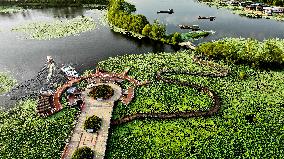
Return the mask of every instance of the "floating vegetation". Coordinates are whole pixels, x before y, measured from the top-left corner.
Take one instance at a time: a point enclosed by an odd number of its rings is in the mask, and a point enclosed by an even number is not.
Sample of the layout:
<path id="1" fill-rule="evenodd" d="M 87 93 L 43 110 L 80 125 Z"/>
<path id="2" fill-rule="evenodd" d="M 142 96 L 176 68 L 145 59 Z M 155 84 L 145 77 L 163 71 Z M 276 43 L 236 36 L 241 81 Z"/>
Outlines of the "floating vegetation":
<path id="1" fill-rule="evenodd" d="M 12 6 L 13 7 L 9 6 L 0 6 L 0 13 L 15 13 L 19 12 L 24 11 L 24 9 L 20 7 Z"/>
<path id="2" fill-rule="evenodd" d="M 0 73 L 0 94 L 7 92 L 16 84 L 16 80 L 12 79 L 8 74 L 1 72 Z"/>
<path id="3" fill-rule="evenodd" d="M 214 31 L 191 31 L 187 33 L 181 33 L 181 39 L 184 41 L 190 40 L 192 39 L 196 39 L 208 36 L 210 33 L 214 33 Z"/>
<path id="4" fill-rule="evenodd" d="M 12 31 L 22 32 L 27 33 L 30 39 L 47 40 L 54 38 L 59 38 L 68 36 L 73 35 L 79 35 L 79 32 L 80 33 L 95 29 L 96 27 L 94 20 L 90 17 L 78 17 L 70 20 L 66 20 L 62 21 L 63 20 L 57 20 L 53 22 L 40 22 L 32 23 L 17 27 L 13 28 Z"/>

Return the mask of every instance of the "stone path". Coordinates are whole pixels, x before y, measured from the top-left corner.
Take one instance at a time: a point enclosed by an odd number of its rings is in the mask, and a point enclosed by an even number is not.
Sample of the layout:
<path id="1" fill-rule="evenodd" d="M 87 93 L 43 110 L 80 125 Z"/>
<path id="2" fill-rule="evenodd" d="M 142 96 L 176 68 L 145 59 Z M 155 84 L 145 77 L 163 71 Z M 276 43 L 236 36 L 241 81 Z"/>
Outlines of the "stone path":
<path id="1" fill-rule="evenodd" d="M 114 96 L 109 99 L 110 100 L 99 101 L 95 100 L 90 97 L 87 96 L 90 90 L 88 88 L 82 95 L 85 99 L 85 106 L 82 110 L 81 114 L 75 127 L 71 138 L 69 143 L 66 147 L 64 152 L 61 158 L 64 159 L 70 159 L 75 150 L 80 147 L 87 146 L 94 150 L 95 152 L 95 159 L 103 159 L 105 154 L 106 147 L 108 135 L 108 131 L 110 126 L 110 121 L 112 114 L 114 103 L 114 101 L 118 100 L 120 97 L 122 92 L 121 88 L 117 85 L 109 83 L 106 85 L 110 85 L 114 90 Z M 96 133 L 90 133 L 86 132 L 83 128 L 84 121 L 85 121 L 87 117 L 92 116 L 92 115 L 96 115 L 102 119 L 102 125 L 100 130 Z M 100 83 L 99 83 L 95 85 L 100 85 Z"/>

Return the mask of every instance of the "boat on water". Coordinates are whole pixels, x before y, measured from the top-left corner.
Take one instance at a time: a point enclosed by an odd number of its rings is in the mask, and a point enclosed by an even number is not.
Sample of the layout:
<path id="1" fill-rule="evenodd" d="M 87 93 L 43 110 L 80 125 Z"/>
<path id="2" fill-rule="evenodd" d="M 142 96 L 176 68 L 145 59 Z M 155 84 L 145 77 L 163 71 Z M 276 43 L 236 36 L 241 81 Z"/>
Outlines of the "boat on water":
<path id="1" fill-rule="evenodd" d="M 209 19 L 211 21 L 215 20 L 217 18 L 215 16 L 211 16 L 207 17 L 203 16 L 199 16 L 198 19 Z"/>
<path id="2" fill-rule="evenodd" d="M 157 14 L 162 13 L 166 13 L 170 14 L 174 13 L 173 9 L 169 9 L 166 11 L 158 11 Z"/>
<path id="3" fill-rule="evenodd" d="M 69 65 L 67 66 L 63 66 L 61 69 L 62 72 L 69 78 L 78 78 L 79 76 L 79 75 L 75 69 L 75 68 Z"/>
<path id="4" fill-rule="evenodd" d="M 197 25 L 191 25 L 193 26 L 187 25 L 179 25 L 180 29 L 190 29 L 194 31 L 200 30 L 200 27 Z"/>

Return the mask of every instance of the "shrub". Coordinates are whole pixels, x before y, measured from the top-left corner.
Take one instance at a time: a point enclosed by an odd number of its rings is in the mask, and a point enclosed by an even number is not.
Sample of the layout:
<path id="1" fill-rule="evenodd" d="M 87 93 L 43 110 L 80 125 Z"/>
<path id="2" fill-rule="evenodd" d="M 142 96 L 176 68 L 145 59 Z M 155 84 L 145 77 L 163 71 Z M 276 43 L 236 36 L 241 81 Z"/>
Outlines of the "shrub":
<path id="1" fill-rule="evenodd" d="M 78 88 L 81 90 L 85 90 L 85 88 L 86 88 L 88 84 L 87 80 L 83 80 L 78 83 Z"/>
<path id="2" fill-rule="evenodd" d="M 102 123 L 102 119 L 94 115 L 95 116 L 92 116 L 86 119 L 86 120 L 84 124 L 84 129 L 93 129 L 93 132 L 97 132 L 100 128 Z"/>
<path id="3" fill-rule="evenodd" d="M 86 146 L 84 147 L 83 147 L 76 149 L 72 156 L 72 159 L 93 159 L 94 155 L 94 151 L 90 148 Z"/>
<path id="4" fill-rule="evenodd" d="M 241 79 L 245 79 L 247 76 L 246 72 L 240 72 L 239 75 L 240 80 Z"/>
<path id="5" fill-rule="evenodd" d="M 94 89 L 90 91 L 89 96 L 94 97 L 92 98 L 98 99 L 96 98 L 108 99 L 114 95 L 114 90 L 108 85 L 106 85 L 102 84 L 104 85 L 99 85 L 93 88 Z"/>

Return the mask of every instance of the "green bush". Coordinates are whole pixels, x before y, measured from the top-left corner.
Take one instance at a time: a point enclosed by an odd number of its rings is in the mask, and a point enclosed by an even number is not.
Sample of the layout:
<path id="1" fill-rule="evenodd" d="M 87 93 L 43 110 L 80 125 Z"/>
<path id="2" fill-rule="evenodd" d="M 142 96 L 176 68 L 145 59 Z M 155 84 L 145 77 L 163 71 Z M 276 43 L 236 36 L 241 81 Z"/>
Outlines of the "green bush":
<path id="1" fill-rule="evenodd" d="M 100 128 L 102 123 L 102 119 L 94 115 L 95 116 L 88 117 L 84 123 L 84 129 L 93 129 L 93 132 L 97 132 Z"/>
<path id="2" fill-rule="evenodd" d="M 84 147 L 83 147 L 76 149 L 77 150 L 73 153 L 72 158 L 73 159 L 93 159 L 94 155 L 94 151 L 90 148 L 86 146 Z"/>
<path id="3" fill-rule="evenodd" d="M 106 85 L 102 84 L 104 85 L 99 85 L 95 87 L 90 91 L 89 96 L 94 97 L 92 98 L 98 99 L 96 98 L 108 99 L 114 95 L 114 90 L 110 87 L 112 86 Z"/>
<path id="4" fill-rule="evenodd" d="M 86 88 L 88 84 L 87 80 L 83 80 L 78 83 L 78 88 L 81 90 L 85 90 L 85 88 Z"/>
<path id="5" fill-rule="evenodd" d="M 239 78 L 241 79 L 245 79 L 247 76 L 246 72 L 243 72 L 243 71 L 239 73 Z"/>

